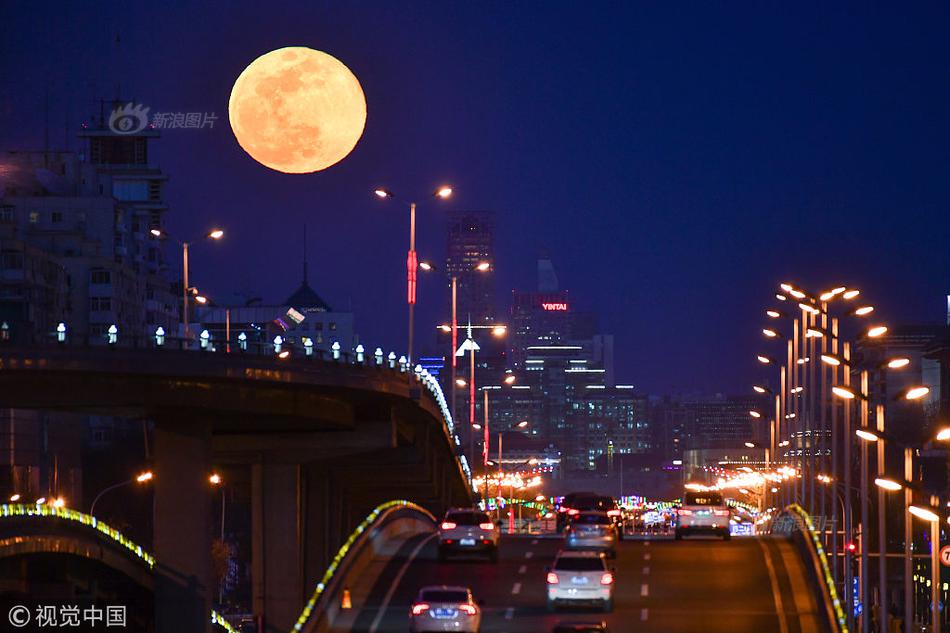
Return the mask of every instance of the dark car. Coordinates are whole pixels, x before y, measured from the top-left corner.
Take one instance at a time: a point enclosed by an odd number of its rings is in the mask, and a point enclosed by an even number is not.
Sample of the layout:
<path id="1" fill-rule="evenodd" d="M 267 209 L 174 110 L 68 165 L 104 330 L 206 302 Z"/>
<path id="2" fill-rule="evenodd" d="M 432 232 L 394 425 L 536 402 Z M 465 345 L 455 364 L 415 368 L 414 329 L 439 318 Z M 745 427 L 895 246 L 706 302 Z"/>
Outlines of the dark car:
<path id="1" fill-rule="evenodd" d="M 616 527 L 618 539 L 623 541 L 623 519 L 621 511 L 612 497 L 588 492 L 572 493 L 565 496 L 558 507 L 556 518 L 556 529 L 560 534 L 573 518 L 583 512 L 605 512 Z"/>
<path id="2" fill-rule="evenodd" d="M 606 622 L 560 622 L 552 629 L 552 633 L 610 633 Z"/>

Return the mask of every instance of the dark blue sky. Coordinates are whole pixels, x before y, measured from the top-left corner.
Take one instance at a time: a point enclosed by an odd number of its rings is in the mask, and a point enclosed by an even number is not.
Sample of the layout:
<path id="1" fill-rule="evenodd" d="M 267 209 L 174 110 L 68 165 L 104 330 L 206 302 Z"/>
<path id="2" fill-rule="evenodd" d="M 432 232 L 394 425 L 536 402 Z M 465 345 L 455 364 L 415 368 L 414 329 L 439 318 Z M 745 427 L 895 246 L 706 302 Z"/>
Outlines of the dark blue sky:
<path id="1" fill-rule="evenodd" d="M 380 183 L 420 200 L 443 181 L 457 188 L 450 208 L 484 208 L 496 211 L 499 300 L 512 288 L 531 288 L 537 252 L 548 250 L 576 305 L 600 312 L 604 329 L 616 334 L 619 377 L 651 391 L 745 391 L 753 376 L 762 310 L 776 283 L 785 277 L 820 288 L 840 281 L 860 285 L 890 321 L 940 321 L 949 289 L 950 41 L 946 36 L 950 9 L 937 3 L 888 9 L 857 3 L 848 6 L 682 3 L 673 8 L 617 3 L 385 2 L 230 3 L 21 3 L 0 9 L 0 149 L 42 147 L 44 91 L 49 91 L 52 145 L 62 147 L 66 117 L 74 129 L 121 80 L 123 94 L 160 111 L 216 112 L 220 120 L 213 130 L 168 130 L 156 150 L 157 162 L 171 175 L 169 227 L 183 236 L 220 222 L 230 231 L 226 242 L 193 252 L 195 281 L 212 296 L 247 289 L 279 302 L 299 283 L 303 223 L 309 224 L 312 285 L 334 306 L 352 306 L 366 343 L 404 348 L 404 277 L 407 213 L 374 199 L 370 190 Z M 231 84 L 243 68 L 262 53 L 287 45 L 305 45 L 331 53 L 354 70 L 369 101 L 366 133 L 351 156 L 326 172 L 300 176 L 275 173 L 257 164 L 236 145 L 225 117 Z M 441 257 L 444 250 L 444 208 L 430 202 L 420 212 L 419 251 Z M 444 297 L 440 280 L 432 278 L 420 288 L 420 331 L 437 320 Z"/>

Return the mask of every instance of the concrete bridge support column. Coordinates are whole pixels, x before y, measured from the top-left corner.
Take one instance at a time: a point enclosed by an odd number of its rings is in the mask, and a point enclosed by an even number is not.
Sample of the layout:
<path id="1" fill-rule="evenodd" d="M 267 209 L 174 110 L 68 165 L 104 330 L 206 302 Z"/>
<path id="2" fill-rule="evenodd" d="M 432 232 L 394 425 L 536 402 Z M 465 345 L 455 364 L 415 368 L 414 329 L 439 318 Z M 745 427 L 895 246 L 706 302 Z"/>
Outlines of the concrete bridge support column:
<path id="1" fill-rule="evenodd" d="M 306 600 L 304 582 L 304 525 L 306 490 L 300 464 L 289 463 L 271 463 L 264 461 L 252 465 L 252 592 L 254 614 L 263 616 L 264 630 L 269 633 L 285 633 L 292 628 Z"/>
<path id="2" fill-rule="evenodd" d="M 213 575 L 211 560 L 212 529 L 211 522 L 211 421 L 174 411 L 155 416 L 154 543 L 156 562 L 155 599 L 155 629 L 157 633 L 204 633 L 211 629 L 210 618 Z"/>

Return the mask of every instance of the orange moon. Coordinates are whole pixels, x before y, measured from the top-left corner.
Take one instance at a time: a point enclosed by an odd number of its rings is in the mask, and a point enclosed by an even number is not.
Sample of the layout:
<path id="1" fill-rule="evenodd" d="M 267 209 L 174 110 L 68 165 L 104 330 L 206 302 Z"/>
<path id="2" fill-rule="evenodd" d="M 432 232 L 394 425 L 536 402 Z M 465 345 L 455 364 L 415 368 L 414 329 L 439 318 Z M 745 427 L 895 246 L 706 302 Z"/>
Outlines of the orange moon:
<path id="1" fill-rule="evenodd" d="M 255 59 L 237 78 L 231 92 L 228 109 L 231 128 L 240 146 L 255 160 L 272 169 L 286 173 L 309 173 L 325 169 L 339 162 L 351 152 L 363 133 L 367 115 L 365 95 L 357 78 L 344 64 L 329 54 L 305 47 L 286 47 L 269 52 Z"/>

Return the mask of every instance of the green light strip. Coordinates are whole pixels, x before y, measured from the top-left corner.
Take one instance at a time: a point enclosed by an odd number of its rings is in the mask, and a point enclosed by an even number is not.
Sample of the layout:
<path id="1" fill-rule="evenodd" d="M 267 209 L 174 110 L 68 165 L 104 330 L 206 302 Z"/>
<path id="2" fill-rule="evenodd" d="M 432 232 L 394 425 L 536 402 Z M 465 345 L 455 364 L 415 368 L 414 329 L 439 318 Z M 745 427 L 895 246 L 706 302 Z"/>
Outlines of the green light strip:
<path id="1" fill-rule="evenodd" d="M 319 599 L 344 559 L 361 534 L 370 529 L 372 525 L 383 513 L 392 508 L 403 507 L 414 509 L 430 516 L 434 522 L 434 517 L 425 509 L 407 500 L 393 500 L 383 503 L 372 510 L 350 535 L 346 541 L 340 548 L 328 567 L 321 580 L 317 585 L 293 628 L 294 632 L 299 632 L 306 624 L 314 610 Z"/>
<path id="2" fill-rule="evenodd" d="M 155 561 L 153 556 L 144 551 L 143 548 L 124 536 L 117 530 L 93 516 L 68 508 L 59 508 L 49 505 L 3 504 L 0 508 L 0 518 L 23 517 L 58 518 L 78 523 L 95 529 L 115 542 L 146 563 L 150 568 L 154 568 Z"/>
<path id="3" fill-rule="evenodd" d="M 840 633 L 848 633 L 847 622 L 827 560 L 820 538 L 815 530 L 813 523 L 810 516 L 802 507 L 797 504 L 792 504 L 786 508 L 786 511 L 791 511 L 799 515 L 808 530 L 809 535 L 818 555 L 826 587 L 830 595 L 839 627 Z"/>
<path id="4" fill-rule="evenodd" d="M 93 516 L 73 509 L 65 508 L 59 508 L 49 505 L 0 504 L 0 518 L 17 518 L 21 517 L 48 518 L 57 518 L 75 522 L 94 529 L 103 535 L 109 538 L 146 563 L 150 569 L 154 569 L 155 557 L 144 551 L 143 548 L 124 536 L 117 530 Z M 211 622 L 220 626 L 230 633 L 240 633 L 220 615 L 212 609 L 211 614 Z"/>

